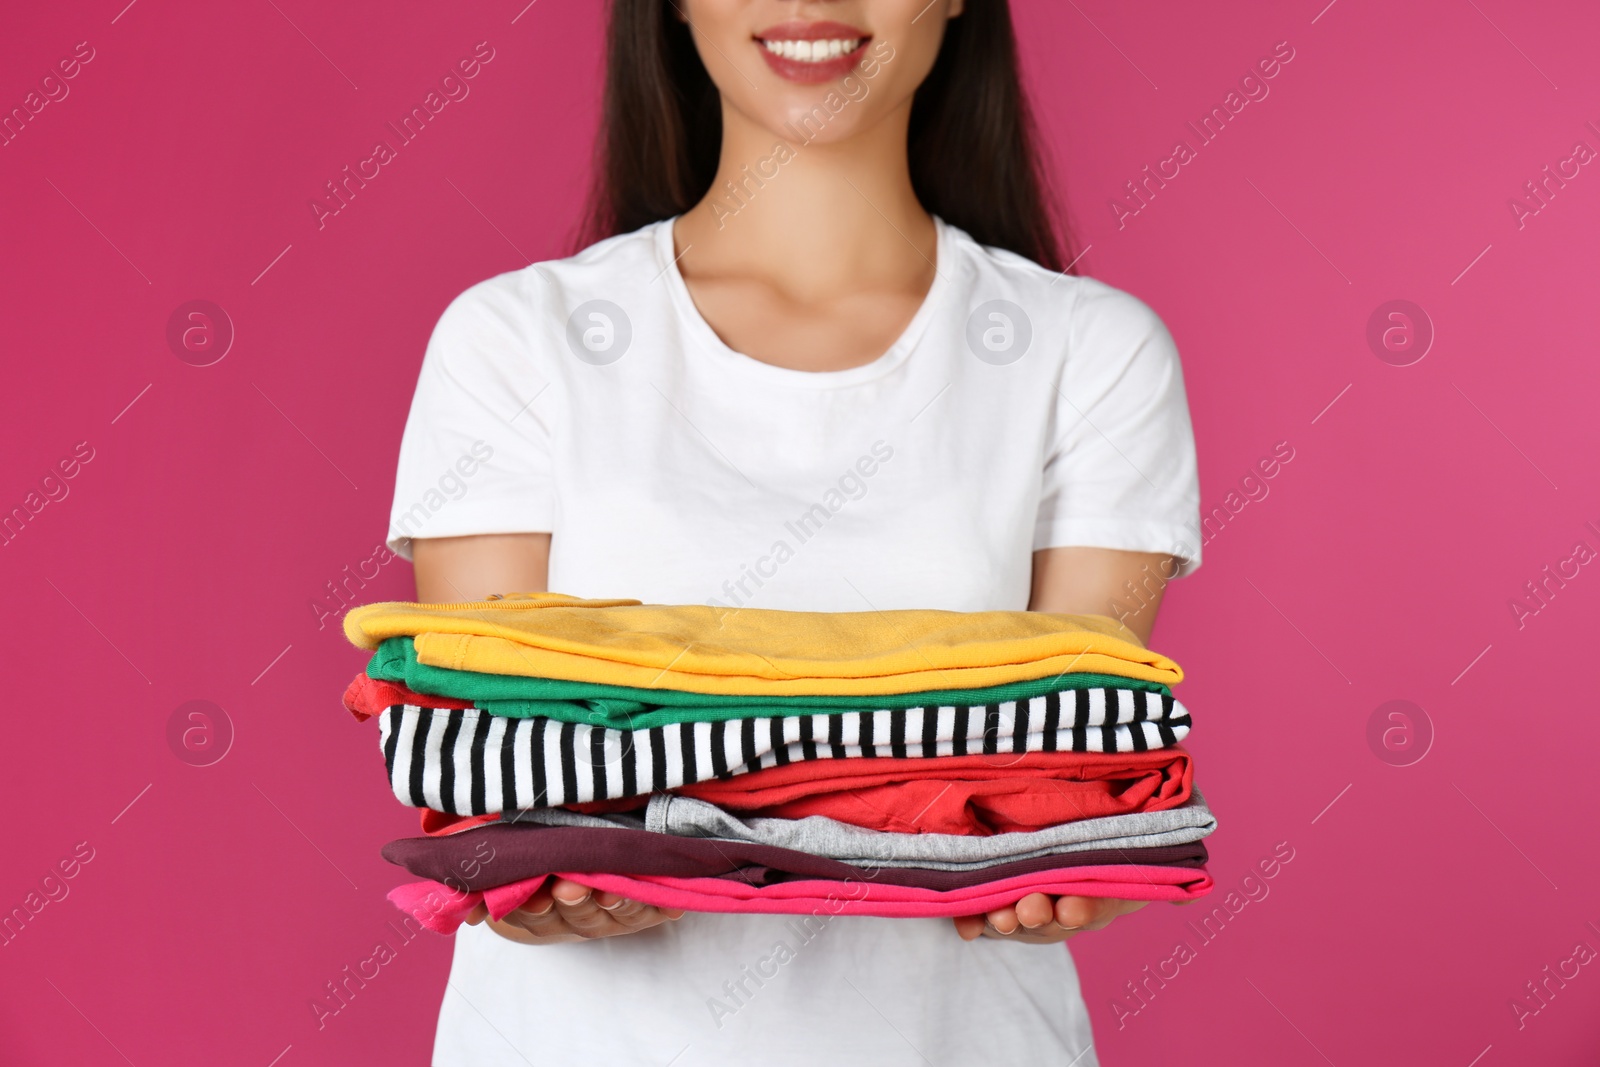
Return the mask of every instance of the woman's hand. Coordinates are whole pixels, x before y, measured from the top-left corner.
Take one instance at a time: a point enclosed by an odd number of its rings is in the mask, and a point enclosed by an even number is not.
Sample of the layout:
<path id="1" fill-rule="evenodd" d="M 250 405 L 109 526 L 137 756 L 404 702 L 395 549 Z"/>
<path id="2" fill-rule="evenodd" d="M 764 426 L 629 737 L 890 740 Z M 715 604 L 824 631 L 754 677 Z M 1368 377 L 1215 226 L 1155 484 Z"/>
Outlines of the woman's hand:
<path id="1" fill-rule="evenodd" d="M 501 920 L 489 920 L 489 927 L 500 936 L 524 944 L 550 944 L 602 938 L 638 932 L 682 917 L 683 911 L 675 909 L 659 909 L 557 877 L 539 889 L 528 901 Z M 475 926 L 487 918 L 487 909 L 481 902 L 465 921 Z"/>
<path id="2" fill-rule="evenodd" d="M 1012 906 L 995 910 L 983 915 L 957 917 L 953 920 L 960 938 L 969 941 L 984 937 L 1034 944 L 1060 943 L 1080 932 L 1104 929 L 1116 918 L 1143 908 L 1149 902 L 1068 896 L 1054 898 L 1042 893 L 1031 893 Z"/>

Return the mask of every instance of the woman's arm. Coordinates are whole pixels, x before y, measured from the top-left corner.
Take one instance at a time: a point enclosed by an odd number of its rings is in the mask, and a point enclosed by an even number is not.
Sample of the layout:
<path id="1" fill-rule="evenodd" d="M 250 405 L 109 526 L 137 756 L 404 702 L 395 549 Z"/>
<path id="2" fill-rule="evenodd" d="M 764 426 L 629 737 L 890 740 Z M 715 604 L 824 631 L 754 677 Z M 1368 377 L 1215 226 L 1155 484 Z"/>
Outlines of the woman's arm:
<path id="1" fill-rule="evenodd" d="M 503 534 L 415 540 L 412 546 L 417 597 L 422 602 L 441 603 L 481 600 L 492 594 L 547 591 L 550 534 Z M 490 928 L 505 938 L 527 944 L 546 944 L 606 937 L 639 931 L 682 916 L 682 911 L 659 909 L 556 878 L 503 920 L 489 922 Z M 467 921 L 474 924 L 486 919 L 486 909 L 481 904 Z"/>
<path id="2" fill-rule="evenodd" d="M 481 600 L 491 595 L 518 592 L 547 592 L 550 535 L 543 533 L 481 535 L 414 540 L 412 544 L 415 581 L 419 600 L 426 603 L 444 603 Z"/>
<path id="3" fill-rule="evenodd" d="M 1066 547 L 1035 551 L 1030 610 L 1061 613 L 1107 615 L 1120 618 L 1141 642 L 1148 642 L 1166 583 L 1161 576 L 1177 572 L 1168 555 L 1085 547 Z M 982 936 L 1029 943 L 1060 942 L 1082 931 L 1102 929 L 1117 917 L 1142 908 L 1146 902 L 1065 896 L 1057 898 L 1034 892 L 1010 906 L 981 915 L 955 918 L 957 933 L 966 941 Z"/>
<path id="4" fill-rule="evenodd" d="M 1169 556 L 1162 554 L 1087 547 L 1063 547 L 1034 552 L 1032 590 L 1029 610 L 1043 612 L 1105 615 L 1120 619 L 1143 643 L 1148 643 L 1167 582 L 1164 576 L 1177 572 Z"/>

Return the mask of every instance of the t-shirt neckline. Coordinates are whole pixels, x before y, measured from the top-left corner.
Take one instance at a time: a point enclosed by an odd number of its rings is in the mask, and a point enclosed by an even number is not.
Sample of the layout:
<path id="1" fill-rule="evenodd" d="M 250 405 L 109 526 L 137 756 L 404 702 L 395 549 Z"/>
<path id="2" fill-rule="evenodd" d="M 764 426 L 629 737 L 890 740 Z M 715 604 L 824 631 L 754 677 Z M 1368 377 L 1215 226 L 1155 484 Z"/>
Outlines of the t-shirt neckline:
<path id="1" fill-rule="evenodd" d="M 935 278 L 914 315 L 899 336 L 880 357 L 859 366 L 835 371 L 807 371 L 773 365 L 740 352 L 727 345 L 706 321 L 695 304 L 677 265 L 673 232 L 677 216 L 654 223 L 654 240 L 657 264 L 679 316 L 701 347 L 718 363 L 736 372 L 784 385 L 820 389 L 847 387 L 876 379 L 896 369 L 908 357 L 944 299 L 954 270 L 952 251 L 954 243 L 947 224 L 935 214 L 933 218 L 936 233 Z"/>

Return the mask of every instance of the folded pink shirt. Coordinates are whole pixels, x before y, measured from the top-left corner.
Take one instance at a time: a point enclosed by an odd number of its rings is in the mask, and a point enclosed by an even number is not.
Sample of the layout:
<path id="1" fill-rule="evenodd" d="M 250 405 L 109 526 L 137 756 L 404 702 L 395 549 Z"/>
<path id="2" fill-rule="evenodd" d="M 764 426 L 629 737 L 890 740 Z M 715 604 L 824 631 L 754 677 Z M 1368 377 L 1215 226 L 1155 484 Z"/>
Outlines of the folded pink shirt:
<path id="1" fill-rule="evenodd" d="M 1154 901 L 1187 901 L 1208 894 L 1214 882 L 1204 869 L 1127 865 L 1070 867 L 1018 876 L 954 891 L 939 891 L 861 881 L 803 880 L 756 887 L 737 880 L 562 872 L 559 877 L 658 907 L 704 912 L 780 914 L 838 914 L 904 918 L 950 917 L 980 914 L 1013 904 L 1030 893 Z M 491 918 L 500 919 L 527 901 L 550 876 L 539 876 L 483 891 L 459 892 L 434 881 L 412 882 L 390 891 L 388 899 L 423 925 L 440 933 L 453 933 L 479 903 L 486 904 Z"/>

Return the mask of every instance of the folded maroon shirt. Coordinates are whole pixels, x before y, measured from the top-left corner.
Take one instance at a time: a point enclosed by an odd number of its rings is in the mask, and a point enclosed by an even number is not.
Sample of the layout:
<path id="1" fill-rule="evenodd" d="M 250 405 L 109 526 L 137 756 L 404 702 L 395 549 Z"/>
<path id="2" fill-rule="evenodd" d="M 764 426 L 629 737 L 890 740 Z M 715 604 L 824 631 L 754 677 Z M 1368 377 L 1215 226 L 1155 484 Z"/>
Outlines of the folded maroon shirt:
<path id="1" fill-rule="evenodd" d="M 1203 842 L 1171 846 L 1062 853 L 961 871 L 859 866 L 770 845 L 671 835 L 624 827 L 598 828 L 496 823 L 441 837 L 408 838 L 392 841 L 381 850 L 384 858 L 416 875 L 464 892 L 488 889 L 548 873 L 570 871 L 648 876 L 731 878 L 759 886 L 798 880 L 866 881 L 940 891 L 961 889 L 1016 876 L 1071 867 L 1124 865 L 1202 868 L 1208 857 Z"/>

